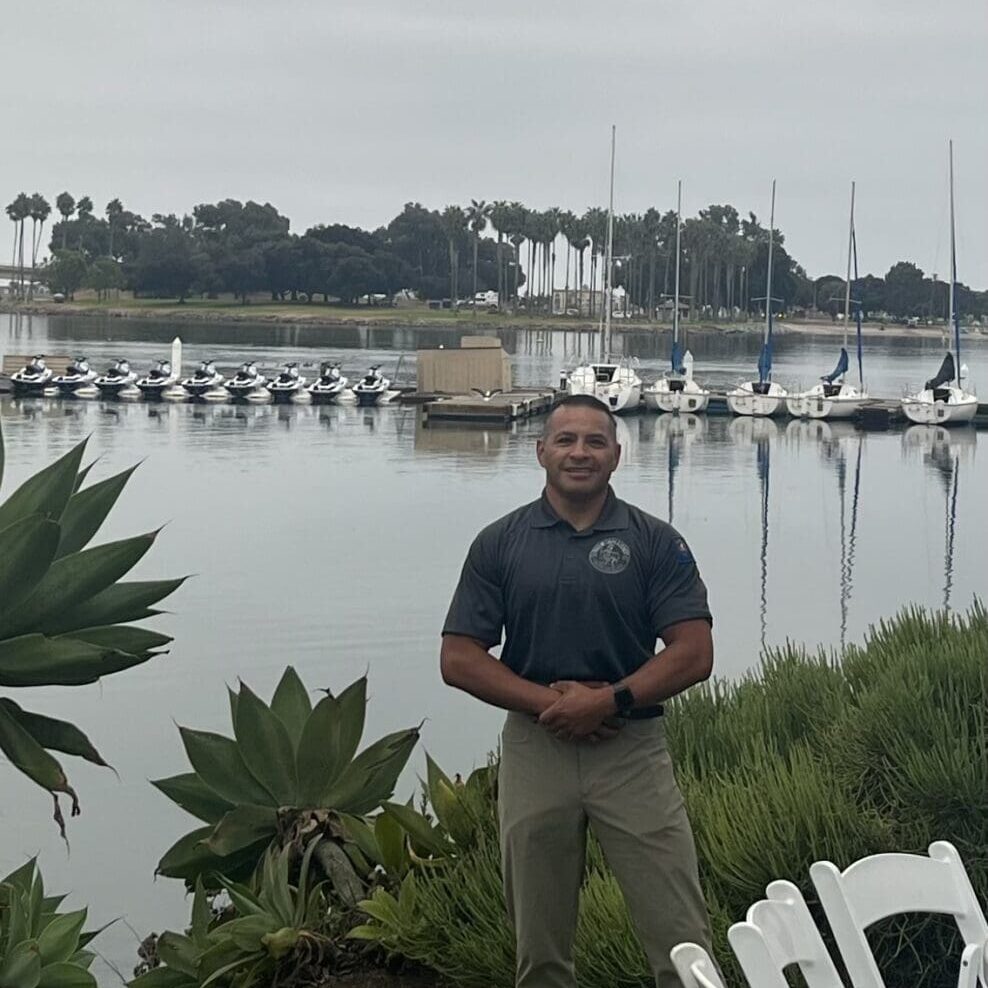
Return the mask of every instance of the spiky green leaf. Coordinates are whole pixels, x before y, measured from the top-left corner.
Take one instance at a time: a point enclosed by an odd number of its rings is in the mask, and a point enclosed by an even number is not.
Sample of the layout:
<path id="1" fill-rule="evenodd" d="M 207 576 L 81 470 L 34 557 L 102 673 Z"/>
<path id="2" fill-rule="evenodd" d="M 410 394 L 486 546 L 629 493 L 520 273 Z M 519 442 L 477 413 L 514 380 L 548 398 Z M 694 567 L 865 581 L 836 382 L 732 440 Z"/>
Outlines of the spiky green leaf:
<path id="1" fill-rule="evenodd" d="M 205 784 L 223 798 L 235 805 L 250 804 L 261 806 L 275 806 L 274 798 L 255 778 L 249 771 L 236 742 L 230 739 L 214 733 L 180 728 L 180 732 L 190 763 Z"/>
<path id="2" fill-rule="evenodd" d="M 191 977 L 195 977 L 199 952 L 195 944 L 189 937 L 166 930 L 159 938 L 157 944 L 159 957 L 162 963 Z"/>
<path id="3" fill-rule="evenodd" d="M 135 656 L 118 652 L 71 638 L 48 638 L 40 634 L 29 634 L 0 641 L 0 685 L 18 687 L 53 685 L 80 685 L 97 681 L 100 677 L 146 661 L 148 656 Z"/>
<path id="4" fill-rule="evenodd" d="M 232 881 L 246 878 L 252 873 L 265 846 L 265 841 L 224 858 L 211 853 L 204 843 L 214 828 L 210 826 L 195 830 L 183 836 L 163 855 L 156 870 L 158 874 L 191 882 L 200 876 L 207 888 L 214 889 L 218 887 L 218 875 L 222 874 Z"/>
<path id="5" fill-rule="evenodd" d="M 43 965 L 53 964 L 59 962 L 68 962 L 79 946 L 79 937 L 87 916 L 87 910 L 84 908 L 79 910 L 57 915 L 52 920 L 41 932 L 38 938 L 39 949 Z"/>
<path id="6" fill-rule="evenodd" d="M 126 581 L 114 584 L 87 600 L 47 619 L 47 629 L 50 634 L 61 634 L 83 628 L 126 623 L 152 616 L 160 612 L 152 609 L 154 605 L 180 587 L 186 577 L 170 580 L 140 581 Z"/>
<path id="7" fill-rule="evenodd" d="M 83 549 L 101 527 L 135 469 L 136 465 L 113 476 L 73 494 L 70 498 L 60 518 L 61 536 L 56 556 L 61 557 Z"/>
<path id="8" fill-rule="evenodd" d="M 0 531 L 27 515 L 38 514 L 57 521 L 64 510 L 72 493 L 86 443 L 86 439 L 57 460 L 28 479 L 0 505 Z"/>
<path id="9" fill-rule="evenodd" d="M 65 961 L 45 966 L 41 972 L 38 988 L 97 988 L 98 983 L 93 975 L 83 967 L 74 962 Z"/>
<path id="10" fill-rule="evenodd" d="M 0 621 L 0 636 L 8 637 L 33 631 L 48 632 L 61 612 L 77 605 L 104 590 L 123 576 L 144 556 L 155 540 L 156 533 L 149 533 L 83 550 L 56 560 L 32 592 L 20 605 L 13 614 Z"/>
<path id="11" fill-rule="evenodd" d="M 419 736 L 418 728 L 413 728 L 387 735 L 365 749 L 349 765 L 321 798 L 322 804 L 353 815 L 362 815 L 373 811 L 393 794 L 397 779 L 407 762 Z"/>
<path id="12" fill-rule="evenodd" d="M 53 793 L 64 792 L 75 798 L 74 794 L 60 765 L 14 718 L 6 707 L 0 707 L 0 748 L 12 764 L 38 785 Z"/>
<path id="13" fill-rule="evenodd" d="M 238 749 L 250 772 L 279 805 L 295 805 L 297 798 L 297 784 L 293 746 L 283 722 L 245 684 L 241 684 L 237 702 L 234 726 Z"/>
<path id="14" fill-rule="evenodd" d="M 338 700 L 331 696 L 326 696 L 317 703 L 304 725 L 296 753 L 296 761 L 300 806 L 318 807 L 320 797 L 338 776 L 345 766 L 340 762 L 338 753 L 336 723 L 340 716 Z"/>
<path id="15" fill-rule="evenodd" d="M 384 812 L 394 818 L 412 839 L 413 843 L 423 852 L 438 856 L 448 855 L 451 849 L 448 842 L 441 832 L 434 828 L 424 816 L 412 808 L 398 803 L 384 802 Z"/>
<path id="16" fill-rule="evenodd" d="M 152 785 L 189 813 L 206 823 L 216 824 L 224 814 L 234 808 L 232 803 L 222 798 L 206 785 L 197 774 L 192 772 L 152 781 Z"/>
<path id="17" fill-rule="evenodd" d="M 12 988 L 37 988 L 40 980 L 42 966 L 38 944 L 35 939 L 21 941 L 7 950 L 0 964 L 0 985 Z"/>
<path id="18" fill-rule="evenodd" d="M 206 847 L 216 855 L 224 857 L 265 840 L 270 840 L 275 836 L 277 829 L 277 811 L 272 807 L 244 805 L 232 809 L 223 816 L 206 841 Z"/>
<path id="19" fill-rule="evenodd" d="M 169 644 L 173 639 L 169 636 L 143 628 L 127 625 L 108 625 L 76 630 L 62 637 L 83 641 L 102 648 L 134 655 L 140 655 L 158 650 Z"/>
<path id="20" fill-rule="evenodd" d="M 287 666 L 272 697 L 271 709 L 284 725 L 294 748 L 297 750 L 304 726 L 312 710 L 312 705 L 307 690 L 293 667 Z"/>
<path id="21" fill-rule="evenodd" d="M 44 748 L 79 757 L 103 767 L 109 767 L 87 736 L 77 727 L 69 722 L 26 711 L 13 701 L 5 698 L 0 698 L 0 705 L 4 706 L 14 719 Z"/>
<path id="22" fill-rule="evenodd" d="M 5 617 L 11 614 L 18 603 L 30 594 L 46 573 L 54 558 L 60 535 L 59 524 L 37 513 L 21 519 L 0 532 L 0 615 Z"/>
<path id="23" fill-rule="evenodd" d="M 367 676 L 362 676 L 347 687 L 337 698 L 340 714 L 337 723 L 338 739 L 336 743 L 337 756 L 343 765 L 348 764 L 354 757 L 358 749 L 364 731 L 367 701 Z"/>

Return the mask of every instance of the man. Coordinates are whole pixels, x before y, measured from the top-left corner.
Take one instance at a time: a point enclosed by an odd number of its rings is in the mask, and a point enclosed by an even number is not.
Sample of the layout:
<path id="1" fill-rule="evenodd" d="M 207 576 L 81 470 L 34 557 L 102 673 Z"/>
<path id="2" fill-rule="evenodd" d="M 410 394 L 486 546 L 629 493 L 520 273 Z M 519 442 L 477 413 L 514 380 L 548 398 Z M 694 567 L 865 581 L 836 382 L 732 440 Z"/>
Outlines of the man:
<path id="1" fill-rule="evenodd" d="M 687 545 L 671 527 L 617 498 L 608 483 L 621 458 L 615 422 L 606 405 L 589 395 L 561 398 L 548 417 L 537 445 L 537 458 L 546 475 L 542 497 L 483 529 L 471 546 L 443 630 L 441 664 L 444 681 L 508 712 L 502 735 L 498 796 L 504 888 L 517 943 L 516 988 L 575 988 L 573 945 L 589 822 L 623 891 L 659 988 L 680 988 L 669 958 L 670 948 L 687 939 L 709 947 L 709 921 L 699 885 L 693 838 L 665 744 L 661 703 L 711 674 L 713 652 L 707 594 Z M 488 653 L 499 642 L 506 631 L 500 660 Z M 655 655 L 658 637 L 665 646 Z"/>

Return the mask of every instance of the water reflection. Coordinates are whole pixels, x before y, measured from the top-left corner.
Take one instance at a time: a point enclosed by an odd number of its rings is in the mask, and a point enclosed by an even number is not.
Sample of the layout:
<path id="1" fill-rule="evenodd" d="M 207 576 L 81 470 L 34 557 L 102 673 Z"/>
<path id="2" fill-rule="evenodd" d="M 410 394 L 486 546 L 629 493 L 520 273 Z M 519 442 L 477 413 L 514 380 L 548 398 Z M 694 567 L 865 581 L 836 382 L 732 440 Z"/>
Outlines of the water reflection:
<path id="1" fill-rule="evenodd" d="M 944 551 L 944 578 L 942 604 L 943 608 L 950 608 L 952 592 L 954 587 L 954 562 L 959 490 L 962 459 L 972 460 L 976 448 L 977 434 L 973 429 L 949 430 L 941 426 L 915 425 L 905 431 L 902 442 L 906 459 L 918 452 L 929 471 L 938 481 L 944 500 Z"/>

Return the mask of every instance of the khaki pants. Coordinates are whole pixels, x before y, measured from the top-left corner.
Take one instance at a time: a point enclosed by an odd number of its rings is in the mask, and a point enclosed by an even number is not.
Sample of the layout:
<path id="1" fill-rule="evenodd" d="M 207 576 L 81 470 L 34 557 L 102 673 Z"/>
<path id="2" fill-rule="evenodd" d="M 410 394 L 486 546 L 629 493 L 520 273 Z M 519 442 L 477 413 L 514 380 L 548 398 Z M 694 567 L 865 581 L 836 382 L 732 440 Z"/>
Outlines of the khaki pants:
<path id="1" fill-rule="evenodd" d="M 710 947 L 709 919 L 699 884 L 693 836 L 666 746 L 663 718 L 626 722 L 616 737 L 599 743 L 559 741 L 529 716 L 510 712 L 503 728 L 499 783 L 500 838 L 506 902 L 517 941 L 516 988 L 576 988 L 573 953 L 580 887 L 584 871 L 587 823 L 591 826 L 622 891 L 659 988 L 681 988 L 668 956 L 673 945 L 686 940 Z"/>

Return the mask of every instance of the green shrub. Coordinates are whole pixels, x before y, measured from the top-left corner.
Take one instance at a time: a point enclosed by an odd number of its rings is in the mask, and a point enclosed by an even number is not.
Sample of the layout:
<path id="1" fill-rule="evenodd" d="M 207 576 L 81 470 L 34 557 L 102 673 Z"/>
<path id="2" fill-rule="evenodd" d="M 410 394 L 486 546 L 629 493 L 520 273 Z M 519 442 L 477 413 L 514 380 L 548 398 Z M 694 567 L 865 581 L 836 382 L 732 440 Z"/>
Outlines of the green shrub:
<path id="1" fill-rule="evenodd" d="M 777 877 L 797 883 L 826 931 L 808 875 L 810 863 L 827 857 L 843 868 L 865 855 L 891 850 L 923 853 L 932 840 L 947 839 L 958 845 L 982 902 L 988 895 L 988 694 L 988 613 L 978 604 L 965 617 L 911 609 L 872 630 L 863 647 L 848 649 L 843 656 L 809 655 L 791 645 L 767 655 L 759 669 L 737 681 L 703 684 L 669 704 L 667 734 L 696 835 L 702 880 L 714 928 L 715 950 L 731 983 L 744 983 L 726 945 L 726 931 Z M 433 968 L 460 984 L 509 988 L 513 981 L 513 946 L 500 885 L 493 787 L 474 845 L 445 865 L 413 869 L 403 884 L 404 899 L 382 888 L 363 907 L 371 919 L 354 934 Z M 577 973 L 584 988 L 646 986 L 652 982 L 614 879 L 591 840 L 576 943 Z M 952 923 L 938 918 L 909 916 L 877 925 L 872 940 L 888 983 L 939 988 L 955 983 L 956 971 L 936 959 L 958 948 Z"/>

